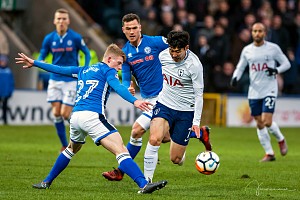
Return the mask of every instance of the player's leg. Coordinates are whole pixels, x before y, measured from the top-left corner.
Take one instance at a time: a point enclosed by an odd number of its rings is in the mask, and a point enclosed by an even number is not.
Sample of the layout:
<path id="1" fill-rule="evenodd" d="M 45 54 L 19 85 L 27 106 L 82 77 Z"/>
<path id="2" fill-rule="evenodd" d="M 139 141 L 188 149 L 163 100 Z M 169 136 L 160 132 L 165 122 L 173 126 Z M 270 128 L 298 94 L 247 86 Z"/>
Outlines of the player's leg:
<path id="1" fill-rule="evenodd" d="M 276 97 L 272 96 L 268 96 L 264 98 L 264 103 L 262 116 L 262 120 L 263 120 L 265 125 L 271 134 L 275 136 L 278 142 L 280 149 L 281 155 L 283 155 L 283 156 L 287 154 L 288 148 L 286 142 L 286 141 L 277 124 L 273 120 L 273 114 L 275 110 L 276 101 Z"/>
<path id="2" fill-rule="evenodd" d="M 62 145 L 62 149 L 66 147 L 68 144 L 64 122 L 64 120 L 62 116 L 61 115 L 61 110 L 62 94 L 63 96 L 62 89 L 62 82 L 58 81 L 49 80 L 49 83 L 47 93 L 47 101 L 51 103 L 52 108 L 52 112 L 54 116 L 54 123 L 56 130 L 58 136 L 60 140 Z"/>
<path id="3" fill-rule="evenodd" d="M 251 114 L 254 118 L 256 122 L 257 130 L 257 135 L 260 142 L 265 152 L 265 155 L 261 161 L 263 162 L 267 161 L 271 161 L 275 160 L 274 152 L 271 143 L 271 139 L 267 129 L 265 126 L 265 124 L 262 118 L 262 112 L 264 104 L 264 100 L 262 99 L 249 99 L 249 103 L 251 111 Z"/>
<path id="4" fill-rule="evenodd" d="M 167 183 L 167 181 L 162 181 L 154 183 L 150 183 L 146 180 L 144 175 L 138 166 L 131 157 L 128 151 L 125 146 L 124 147 L 123 141 L 119 132 L 114 132 L 101 139 L 101 145 L 109 151 L 115 155 L 120 167 L 122 167 L 123 171 L 138 185 L 141 190 L 139 191 L 142 193 L 151 193 L 156 190 L 163 188 Z"/>
<path id="5" fill-rule="evenodd" d="M 42 182 L 37 184 L 33 184 L 33 188 L 40 189 L 45 189 L 49 188 L 53 181 L 68 165 L 73 156 L 79 151 L 82 145 L 83 144 L 78 144 L 74 143 L 71 141 L 67 148 L 63 151 L 60 154 L 54 164 L 52 168 L 47 176 Z"/>
<path id="6" fill-rule="evenodd" d="M 81 120 L 79 117 L 81 117 L 80 116 L 78 113 L 74 114 L 71 120 L 70 131 L 70 142 L 67 148 L 63 151 L 61 153 L 58 157 L 47 177 L 40 183 L 36 184 L 33 185 L 34 188 L 41 189 L 45 189 L 49 188 L 54 179 L 67 167 L 69 163 L 72 158 L 81 148 L 85 141 L 86 134 L 79 131 L 81 130 L 80 124 Z"/>

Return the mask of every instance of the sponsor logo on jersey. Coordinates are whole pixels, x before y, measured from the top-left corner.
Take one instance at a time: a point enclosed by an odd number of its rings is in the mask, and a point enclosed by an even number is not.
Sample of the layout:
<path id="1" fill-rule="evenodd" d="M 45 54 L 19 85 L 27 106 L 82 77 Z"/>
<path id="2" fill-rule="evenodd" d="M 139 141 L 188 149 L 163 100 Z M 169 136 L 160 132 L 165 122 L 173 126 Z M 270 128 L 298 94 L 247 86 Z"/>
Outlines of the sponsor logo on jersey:
<path id="1" fill-rule="evenodd" d="M 268 63 L 264 63 L 260 64 L 262 63 L 259 63 L 255 64 L 257 63 L 252 63 L 251 66 L 251 70 L 254 71 L 263 71 L 267 70 L 268 65 L 266 64 Z"/>
<path id="2" fill-rule="evenodd" d="M 171 76 L 169 76 L 165 74 L 163 74 L 164 80 L 168 85 L 175 86 L 179 86 L 184 87 L 184 86 L 181 82 L 181 81 Z"/>

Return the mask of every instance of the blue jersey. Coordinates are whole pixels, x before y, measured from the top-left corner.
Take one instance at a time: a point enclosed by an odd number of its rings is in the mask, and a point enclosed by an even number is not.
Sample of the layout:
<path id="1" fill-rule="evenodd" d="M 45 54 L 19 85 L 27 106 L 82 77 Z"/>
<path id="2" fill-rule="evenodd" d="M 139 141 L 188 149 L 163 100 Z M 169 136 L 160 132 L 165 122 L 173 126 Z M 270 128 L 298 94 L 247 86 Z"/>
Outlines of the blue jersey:
<path id="1" fill-rule="evenodd" d="M 137 99 L 130 94 L 127 88 L 122 85 L 119 81 L 117 71 L 113 68 L 111 68 L 106 64 L 102 62 L 94 65 L 83 67 L 70 66 L 68 67 L 64 66 L 60 66 L 48 64 L 42 62 L 34 61 L 34 65 L 47 71 L 73 77 L 78 78 L 77 93 L 76 101 L 72 112 L 81 111 L 92 111 L 101 114 L 105 115 L 105 106 L 112 87 L 121 97 L 131 103 L 133 103 Z"/>
<path id="2" fill-rule="evenodd" d="M 79 50 L 83 51 L 85 55 L 85 66 L 88 66 L 90 61 L 90 54 L 89 50 L 85 44 L 80 34 L 77 33 L 71 29 L 68 29 L 66 33 L 62 37 L 55 31 L 48 34 L 44 39 L 38 60 L 44 60 L 50 52 L 53 56 L 52 64 L 63 66 L 79 66 Z M 68 77 L 58 74 L 51 74 L 49 78 L 58 81 L 74 81 L 74 78 Z"/>
<path id="3" fill-rule="evenodd" d="M 148 98 L 153 97 L 158 95 L 162 88 L 163 83 L 163 79 L 161 65 L 158 56 L 160 52 L 168 47 L 168 45 L 165 38 L 161 36 L 152 36 L 142 35 L 141 41 L 138 47 L 131 45 L 129 41 L 126 43 L 122 49 L 127 57 L 126 62 L 123 63 L 122 68 L 122 82 L 125 87 L 130 87 L 131 75 L 134 76 L 140 88 L 140 93 L 143 98 Z"/>
<path id="4" fill-rule="evenodd" d="M 0 67 L 0 97 L 10 97 L 12 94 L 14 90 L 14 78 L 11 69 L 8 67 Z"/>

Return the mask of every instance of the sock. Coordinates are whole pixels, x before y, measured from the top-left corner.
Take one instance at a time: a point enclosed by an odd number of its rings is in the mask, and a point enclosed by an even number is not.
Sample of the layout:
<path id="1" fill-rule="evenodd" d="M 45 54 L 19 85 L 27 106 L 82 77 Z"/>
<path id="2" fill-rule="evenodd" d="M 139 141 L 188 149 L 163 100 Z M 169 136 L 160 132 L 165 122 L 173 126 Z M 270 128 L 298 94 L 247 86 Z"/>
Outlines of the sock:
<path id="1" fill-rule="evenodd" d="M 132 157 L 133 160 L 139 152 L 142 146 L 142 138 L 135 139 L 135 138 L 130 137 L 130 140 L 127 145 L 127 148 L 129 152 L 131 157 Z"/>
<path id="2" fill-rule="evenodd" d="M 65 127 L 63 118 L 61 117 L 56 117 L 54 120 L 54 124 L 59 138 L 61 142 L 62 146 L 68 146 L 68 142 L 67 140 Z"/>
<path id="3" fill-rule="evenodd" d="M 197 138 L 198 139 L 194 131 L 191 131 L 189 137 L 190 138 Z M 200 139 L 202 137 L 203 133 L 202 134 L 202 129 L 200 129 Z"/>
<path id="4" fill-rule="evenodd" d="M 185 151 L 184 154 L 181 160 L 178 164 L 180 166 L 182 166 L 185 160 L 186 156 L 185 157 L 186 153 Z"/>
<path id="5" fill-rule="evenodd" d="M 261 144 L 264 149 L 266 154 L 273 155 L 274 155 L 274 152 L 272 148 L 270 135 L 269 135 L 266 127 L 262 128 L 264 129 L 258 129 L 257 127 L 257 132 L 258 138 Z"/>
<path id="6" fill-rule="evenodd" d="M 148 142 L 145 152 L 144 159 L 144 174 L 147 180 L 150 178 L 150 180 L 153 180 L 154 172 L 156 168 L 158 157 L 158 151 L 160 147 L 161 146 L 153 146 Z"/>
<path id="7" fill-rule="evenodd" d="M 48 175 L 43 181 L 43 182 L 47 182 L 52 183 L 53 180 L 67 167 L 71 159 L 74 155 L 74 154 L 70 149 L 66 148 L 58 157 L 56 161 Z"/>
<path id="8" fill-rule="evenodd" d="M 270 127 L 267 127 L 270 133 L 275 136 L 278 142 L 283 140 L 284 138 L 284 137 L 279 128 L 276 122 L 273 121 Z"/>
<path id="9" fill-rule="evenodd" d="M 148 184 L 148 182 L 143 174 L 141 170 L 138 166 L 133 160 L 128 153 L 122 153 L 118 155 L 117 154 L 116 158 L 123 172 L 127 174 L 132 180 L 134 180 L 140 188 L 144 188 L 144 186 Z"/>

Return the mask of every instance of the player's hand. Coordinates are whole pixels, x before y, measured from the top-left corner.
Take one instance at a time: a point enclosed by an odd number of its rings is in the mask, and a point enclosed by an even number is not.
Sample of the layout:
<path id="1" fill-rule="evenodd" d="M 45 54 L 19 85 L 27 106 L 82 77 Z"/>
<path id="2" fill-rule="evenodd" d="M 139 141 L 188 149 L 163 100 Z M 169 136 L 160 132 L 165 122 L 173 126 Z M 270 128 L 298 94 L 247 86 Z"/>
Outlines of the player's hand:
<path id="1" fill-rule="evenodd" d="M 194 131 L 198 139 L 199 137 L 200 139 L 200 127 L 197 125 L 193 125 L 192 127 L 192 131 Z"/>
<path id="2" fill-rule="evenodd" d="M 237 78 L 235 77 L 233 77 L 230 82 L 230 85 L 233 87 L 237 86 Z"/>
<path id="3" fill-rule="evenodd" d="M 278 74 L 278 70 L 275 68 L 269 68 L 268 66 L 266 71 L 265 71 L 267 75 L 268 76 L 272 76 Z"/>
<path id="4" fill-rule="evenodd" d="M 17 57 L 15 58 L 16 62 L 16 64 L 24 64 L 23 67 L 24 68 L 31 68 L 33 66 L 34 60 L 28 57 L 23 53 L 18 53 L 19 57 Z"/>
<path id="5" fill-rule="evenodd" d="M 132 80 L 128 89 L 130 93 L 134 96 L 135 94 L 135 90 L 134 85 Z"/>
<path id="6" fill-rule="evenodd" d="M 134 106 L 138 108 L 143 111 L 149 111 L 153 108 L 151 107 L 154 105 L 149 102 L 141 100 L 137 100 L 134 102 Z"/>

